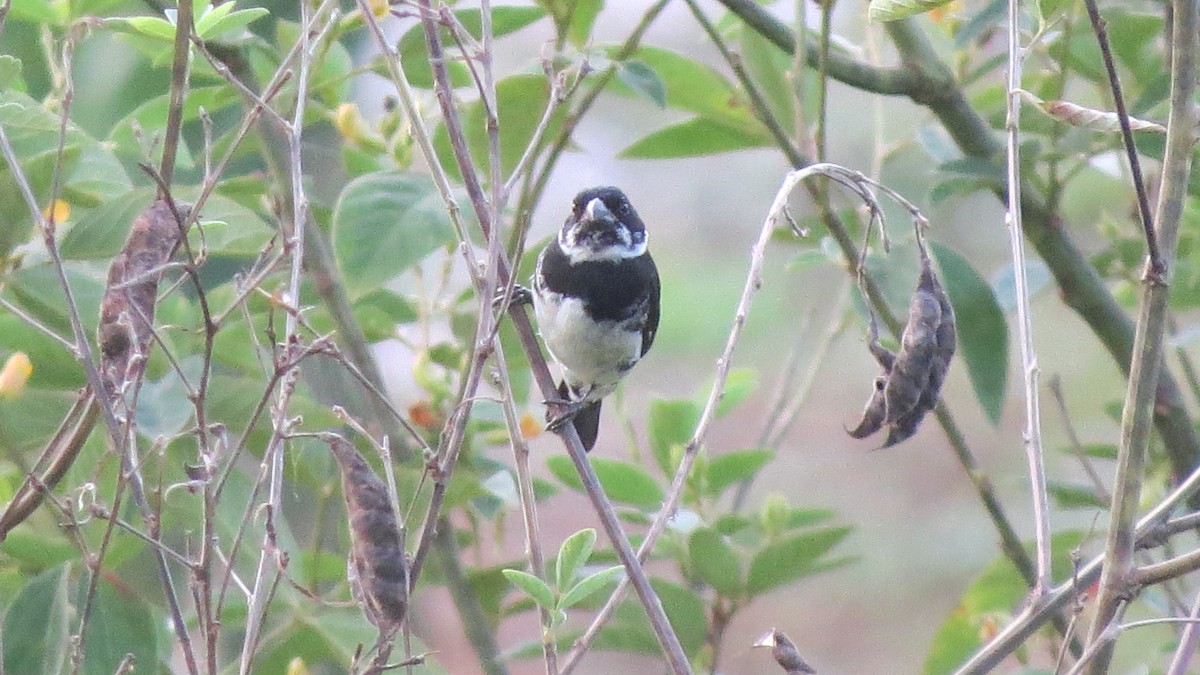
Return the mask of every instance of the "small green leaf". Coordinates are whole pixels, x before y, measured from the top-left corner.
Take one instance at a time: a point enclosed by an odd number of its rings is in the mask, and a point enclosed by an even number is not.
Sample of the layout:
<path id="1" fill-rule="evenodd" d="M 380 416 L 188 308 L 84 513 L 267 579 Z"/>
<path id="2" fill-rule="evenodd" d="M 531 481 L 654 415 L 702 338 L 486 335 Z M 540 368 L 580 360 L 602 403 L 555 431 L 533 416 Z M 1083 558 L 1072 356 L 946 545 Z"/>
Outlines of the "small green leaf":
<path id="1" fill-rule="evenodd" d="M 719 121 L 706 118 L 696 118 L 691 120 L 670 126 L 648 134 L 620 152 L 618 156 L 625 159 L 667 159 L 702 156 L 745 149 L 769 146 L 772 142 L 768 133 L 762 128 L 749 130 L 727 125 Z"/>
<path id="2" fill-rule="evenodd" d="M 198 20 L 196 26 L 196 32 L 203 38 L 208 40 L 232 37 L 258 19 L 269 14 L 269 10 L 259 7 L 249 8 L 232 12 L 225 12 L 214 18 L 209 18 L 218 13 L 219 9 L 223 7 L 233 7 L 233 2 L 215 7 Z"/>
<path id="3" fill-rule="evenodd" d="M 661 505 L 664 496 L 663 489 L 655 479 L 639 466 L 624 461 L 594 458 L 591 464 L 607 496 L 615 502 L 646 508 L 655 508 Z M 578 491 L 583 491 L 583 486 L 569 457 L 559 455 L 548 458 L 547 464 L 553 474 L 567 486 Z"/>
<path id="4" fill-rule="evenodd" d="M 604 4 L 603 0 L 574 0 L 568 32 L 569 39 L 575 46 L 581 48 L 586 47 L 591 40 L 593 27 L 596 19 Z"/>
<path id="5" fill-rule="evenodd" d="M 872 0 L 869 5 L 868 14 L 869 19 L 873 21 L 893 21 L 921 14 L 947 4 L 952 0 Z"/>
<path id="6" fill-rule="evenodd" d="M 567 591 L 561 598 L 558 604 L 558 610 L 563 611 L 585 600 L 614 581 L 618 574 L 624 570 L 622 566 L 613 566 L 593 573 L 581 580 Z"/>
<path id="7" fill-rule="evenodd" d="M 728 487 L 754 477 L 774 456 L 774 452 L 769 450 L 746 450 L 721 455 L 714 458 L 709 462 L 707 476 L 707 494 L 714 498 L 719 497 Z"/>
<path id="8" fill-rule="evenodd" d="M 20 77 L 22 70 L 22 61 L 16 57 L 8 54 L 0 55 L 0 91 L 7 89 Z"/>
<path id="9" fill-rule="evenodd" d="M 686 400 L 656 400 L 651 403 L 649 418 L 649 438 L 653 454 L 662 472 L 666 475 L 673 475 L 674 467 L 671 461 L 672 447 L 687 444 L 699 419 L 701 408 L 696 403 Z"/>
<path id="10" fill-rule="evenodd" d="M 415 265 L 431 253 L 451 241 L 453 234 L 443 203 L 429 178 L 420 174 L 400 172 L 386 172 L 365 175 L 350 182 L 339 197 L 333 213 L 333 245 L 348 286 L 356 297 L 377 289 L 385 283 Z"/>
<path id="11" fill-rule="evenodd" d="M 666 107 L 666 86 L 653 70 L 640 61 L 631 60 L 618 64 L 617 75 L 619 79 L 633 90 L 651 101 L 661 109 Z"/>
<path id="12" fill-rule="evenodd" d="M 943 274 L 943 283 L 955 312 L 960 350 L 966 363 L 969 377 L 977 399 L 993 424 L 999 423 L 1007 390 L 1008 360 L 1008 330 L 1004 315 L 991 288 L 961 255 L 944 245 L 935 242 L 931 247 Z"/>
<path id="13" fill-rule="evenodd" d="M 762 130 L 762 125 L 754 115 L 745 94 L 714 69 L 681 53 L 657 47 L 646 46 L 639 49 L 628 58 L 644 64 L 655 73 L 664 86 L 666 93 L 666 105 L 671 108 L 691 112 L 699 116 L 736 128 L 747 130 Z M 634 93 L 624 87 L 616 86 L 615 91 L 630 94 Z M 615 54 L 619 47 L 608 47 L 610 58 Z"/>
<path id="14" fill-rule="evenodd" d="M 688 542 L 689 559 L 691 567 L 700 579 L 717 591 L 720 595 L 730 598 L 737 598 L 742 594 L 743 588 L 741 565 L 737 555 L 720 534 L 710 528 L 698 528 L 692 532 Z"/>
<path id="15" fill-rule="evenodd" d="M 560 547 L 556 563 L 556 583 L 560 591 L 573 585 L 577 571 L 590 557 L 593 550 L 597 535 L 594 529 L 588 528 L 579 531 L 567 538 Z"/>
<path id="16" fill-rule="evenodd" d="M 422 24 L 418 23 L 403 34 L 398 43 L 397 49 L 402 67 L 412 86 L 422 88 L 433 88 L 433 82 Z M 546 15 L 546 10 L 536 7 L 498 6 L 492 8 L 492 36 L 498 38 L 514 32 L 539 20 Z M 477 40 L 481 38 L 482 23 L 480 9 L 464 9 L 453 11 L 456 21 Z M 448 64 L 453 87 L 469 86 L 472 81 L 468 71 L 462 63 L 452 61 Z M 452 36 L 443 28 L 442 39 L 447 42 L 452 41 Z"/>
<path id="17" fill-rule="evenodd" d="M 818 564 L 819 559 L 849 534 L 851 528 L 844 526 L 818 529 L 791 536 L 769 544 L 755 554 L 750 565 L 747 583 L 748 593 L 752 596 L 760 595 L 772 589 L 812 574 L 828 569 L 834 563 Z"/>
<path id="18" fill-rule="evenodd" d="M 65 565 L 47 570 L 28 582 L 6 610 L 3 625 L 3 669 L 10 673 L 60 673 L 71 650 L 69 643 L 68 570 Z"/>
<path id="19" fill-rule="evenodd" d="M 105 19 L 105 24 L 119 31 L 129 32 L 163 41 L 173 41 L 175 28 L 172 23 L 163 18 L 151 16 L 131 16 Z"/>
<path id="20" fill-rule="evenodd" d="M 659 597 L 669 621 L 687 655 L 694 656 L 705 643 L 708 629 L 708 621 L 704 603 L 698 594 L 687 588 L 659 579 L 651 579 L 651 584 Z"/>
<path id="21" fill-rule="evenodd" d="M 548 610 L 554 610 L 555 606 L 553 595 L 550 588 L 542 581 L 535 576 L 524 571 L 512 569 L 503 569 L 502 573 L 508 581 L 534 600 L 538 605 Z"/>
<path id="22" fill-rule="evenodd" d="M 1108 509 L 1109 501 L 1098 494 L 1092 485 L 1068 481 L 1050 480 L 1047 483 L 1047 490 L 1050 496 L 1054 498 L 1056 505 L 1062 509 Z"/>
<path id="23" fill-rule="evenodd" d="M 102 583 L 97 586 L 95 605 L 88 628 L 88 638 L 85 648 L 85 673 L 114 673 L 128 653 L 133 655 L 140 672 L 156 672 L 157 668 L 156 624 L 148 604 L 126 587 L 116 588 L 111 583 Z"/>
<path id="24" fill-rule="evenodd" d="M 728 374 L 722 396 L 715 411 L 716 417 L 722 417 L 739 404 L 758 387 L 758 373 L 755 369 L 743 368 L 734 368 Z"/>

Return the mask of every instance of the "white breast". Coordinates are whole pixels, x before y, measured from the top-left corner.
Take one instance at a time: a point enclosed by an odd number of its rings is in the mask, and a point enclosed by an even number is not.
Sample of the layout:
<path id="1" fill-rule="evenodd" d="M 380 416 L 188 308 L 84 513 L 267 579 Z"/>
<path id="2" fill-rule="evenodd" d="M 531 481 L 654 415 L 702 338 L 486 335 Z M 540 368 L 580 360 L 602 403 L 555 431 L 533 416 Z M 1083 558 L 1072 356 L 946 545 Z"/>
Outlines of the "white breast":
<path id="1" fill-rule="evenodd" d="M 565 380 L 574 388 L 586 393 L 586 399 L 596 400 L 612 392 L 621 378 L 640 358 L 642 337 L 639 331 L 631 331 L 624 322 L 595 322 L 586 315 L 580 300 L 572 298 L 565 299 L 560 294 L 546 293 L 544 298 L 536 294 L 534 304 L 540 332 L 553 359 L 562 367 Z"/>

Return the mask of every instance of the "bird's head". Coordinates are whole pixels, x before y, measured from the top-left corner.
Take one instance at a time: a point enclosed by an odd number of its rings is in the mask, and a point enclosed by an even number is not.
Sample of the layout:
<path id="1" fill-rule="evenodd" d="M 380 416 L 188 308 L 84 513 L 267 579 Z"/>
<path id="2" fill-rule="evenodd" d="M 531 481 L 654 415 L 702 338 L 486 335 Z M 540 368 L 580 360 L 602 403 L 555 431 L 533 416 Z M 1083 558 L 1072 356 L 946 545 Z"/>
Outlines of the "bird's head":
<path id="1" fill-rule="evenodd" d="M 588 261 L 617 261 L 637 257 L 646 253 L 647 239 L 644 225 L 624 193 L 616 187 L 597 187 L 581 191 L 573 200 L 572 211 L 558 235 L 558 244 L 573 263 Z"/>

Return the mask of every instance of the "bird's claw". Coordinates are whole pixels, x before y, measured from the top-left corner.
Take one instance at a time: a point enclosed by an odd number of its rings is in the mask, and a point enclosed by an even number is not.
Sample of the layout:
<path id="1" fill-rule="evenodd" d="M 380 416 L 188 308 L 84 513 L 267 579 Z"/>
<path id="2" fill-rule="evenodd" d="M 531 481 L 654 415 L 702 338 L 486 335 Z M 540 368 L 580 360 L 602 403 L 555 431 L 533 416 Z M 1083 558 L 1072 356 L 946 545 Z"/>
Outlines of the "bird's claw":
<path id="1" fill-rule="evenodd" d="M 510 307 L 532 303 L 533 299 L 532 293 L 529 288 L 516 283 L 512 288 L 512 292 L 509 297 L 507 305 L 504 305 L 505 296 L 504 289 L 500 289 L 497 293 L 492 302 L 493 306 L 498 308 L 503 305 L 506 310 Z"/>
<path id="2" fill-rule="evenodd" d="M 565 428 L 579 413 L 583 408 L 585 404 L 579 401 L 571 401 L 563 399 L 554 399 L 543 401 L 548 407 L 546 415 L 546 430 L 556 433 Z M 552 412 L 555 408 L 558 412 Z"/>

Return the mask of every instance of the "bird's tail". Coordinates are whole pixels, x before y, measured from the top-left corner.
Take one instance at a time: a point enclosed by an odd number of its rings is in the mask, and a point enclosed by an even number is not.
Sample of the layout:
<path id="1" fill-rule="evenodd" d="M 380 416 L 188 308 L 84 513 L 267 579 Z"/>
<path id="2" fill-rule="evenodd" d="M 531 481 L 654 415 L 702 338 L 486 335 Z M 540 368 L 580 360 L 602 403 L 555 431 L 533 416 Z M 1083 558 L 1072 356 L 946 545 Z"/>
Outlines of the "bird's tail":
<path id="1" fill-rule="evenodd" d="M 601 403 L 600 399 L 586 404 L 578 411 L 572 420 L 574 426 L 580 438 L 585 451 L 590 451 L 594 446 L 598 437 Z M 571 400 L 570 391 L 565 381 L 559 384 L 558 393 L 563 400 Z"/>

